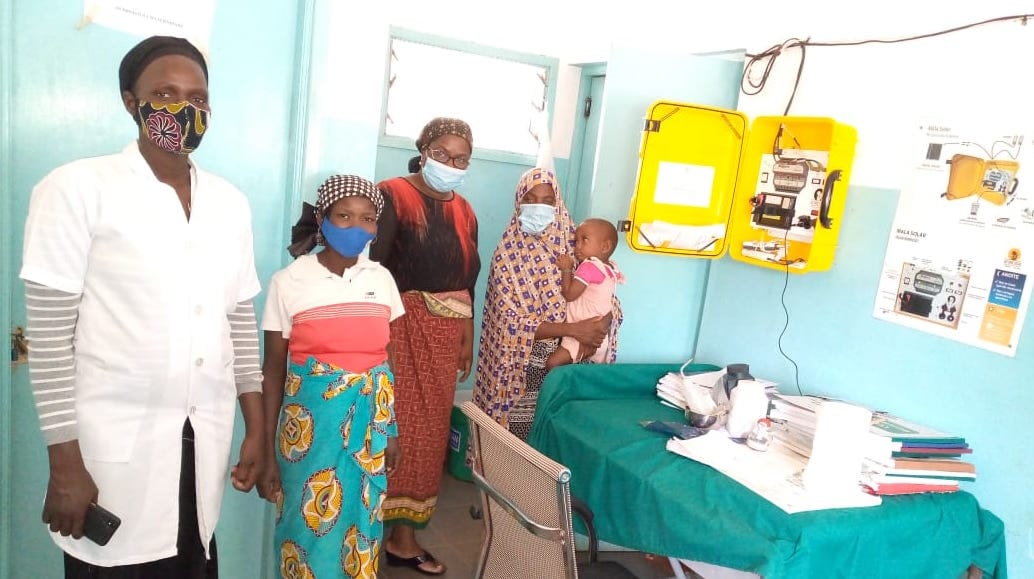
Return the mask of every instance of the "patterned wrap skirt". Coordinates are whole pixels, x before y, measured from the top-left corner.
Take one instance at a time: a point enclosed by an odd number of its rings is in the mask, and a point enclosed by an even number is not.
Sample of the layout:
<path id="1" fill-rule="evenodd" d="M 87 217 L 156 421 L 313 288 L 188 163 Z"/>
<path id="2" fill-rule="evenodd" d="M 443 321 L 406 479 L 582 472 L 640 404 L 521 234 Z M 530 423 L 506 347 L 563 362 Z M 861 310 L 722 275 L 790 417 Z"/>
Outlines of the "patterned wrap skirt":
<path id="1" fill-rule="evenodd" d="M 386 363 L 362 373 L 351 373 L 310 357 L 305 364 L 291 364 L 286 381 L 276 440 L 276 457 L 280 468 L 283 492 L 278 504 L 275 543 L 281 577 L 294 579 L 351 578 L 376 578 L 383 531 L 381 505 L 386 493 L 385 454 L 388 437 L 397 436 L 394 414 L 394 378 Z"/>
<path id="2" fill-rule="evenodd" d="M 417 528 L 425 528 L 435 511 L 448 447 L 450 420 L 456 386 L 460 336 L 467 319 L 444 317 L 431 312 L 419 292 L 406 292 L 401 295 L 407 313 L 391 323 L 391 333 L 394 350 L 395 387 L 399 440 L 404 456 L 399 469 L 392 473 L 383 513 L 385 524 L 390 525 L 401 524 Z"/>

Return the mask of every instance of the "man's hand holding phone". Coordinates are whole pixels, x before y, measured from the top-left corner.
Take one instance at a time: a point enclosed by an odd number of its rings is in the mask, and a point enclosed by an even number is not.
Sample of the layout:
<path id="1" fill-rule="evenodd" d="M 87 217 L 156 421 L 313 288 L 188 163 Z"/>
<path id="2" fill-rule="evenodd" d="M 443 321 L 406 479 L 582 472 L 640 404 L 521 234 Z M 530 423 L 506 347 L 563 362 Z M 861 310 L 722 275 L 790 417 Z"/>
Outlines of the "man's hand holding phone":
<path id="1" fill-rule="evenodd" d="M 42 516 L 43 522 L 49 525 L 51 531 L 66 536 L 70 535 L 77 539 L 82 537 L 87 508 L 92 503 L 96 503 L 98 496 L 98 490 L 82 460 L 78 440 L 48 446 L 50 476 Z"/>
<path id="2" fill-rule="evenodd" d="M 122 522 L 116 515 L 97 505 L 98 490 L 83 462 L 77 440 L 48 446 L 50 462 L 50 477 L 42 515 L 43 522 L 49 525 L 51 531 L 79 539 L 85 537 L 102 546 L 106 544 Z"/>

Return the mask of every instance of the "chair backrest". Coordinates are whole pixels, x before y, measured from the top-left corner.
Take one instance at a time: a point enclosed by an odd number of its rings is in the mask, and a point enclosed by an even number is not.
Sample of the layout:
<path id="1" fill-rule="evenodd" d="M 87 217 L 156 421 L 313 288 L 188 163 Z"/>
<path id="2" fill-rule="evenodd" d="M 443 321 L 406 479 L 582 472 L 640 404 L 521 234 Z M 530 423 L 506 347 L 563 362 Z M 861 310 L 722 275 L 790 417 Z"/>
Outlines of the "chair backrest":
<path id="1" fill-rule="evenodd" d="M 472 445 L 472 468 L 474 481 L 481 492 L 485 534 L 476 579 L 577 579 L 569 490 L 570 471 L 532 448 L 496 422 L 471 402 L 464 402 L 461 409 L 470 420 L 469 438 Z"/>

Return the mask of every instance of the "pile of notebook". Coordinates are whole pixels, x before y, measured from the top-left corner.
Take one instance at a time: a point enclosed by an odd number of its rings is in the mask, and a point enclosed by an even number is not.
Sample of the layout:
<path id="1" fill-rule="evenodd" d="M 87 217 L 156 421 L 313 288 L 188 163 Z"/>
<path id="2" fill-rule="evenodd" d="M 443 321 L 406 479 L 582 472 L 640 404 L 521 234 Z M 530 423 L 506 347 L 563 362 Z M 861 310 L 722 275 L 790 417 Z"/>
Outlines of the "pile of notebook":
<path id="1" fill-rule="evenodd" d="M 726 368 L 721 370 L 684 375 L 679 372 L 670 372 L 661 377 L 656 384 L 656 393 L 662 404 L 684 411 L 690 407 L 699 412 L 708 412 L 708 404 L 712 403 L 712 387 L 721 387 L 721 382 L 726 373 Z M 777 386 L 775 382 L 754 377 L 754 381 L 762 383 L 770 397 L 777 394 Z"/>
<path id="2" fill-rule="evenodd" d="M 976 480 L 975 465 L 962 459 L 973 452 L 963 437 L 938 431 L 883 412 L 874 412 L 860 482 L 864 489 L 876 495 L 889 495 L 931 492 L 953 492 L 959 490 L 960 482 Z M 776 438 L 789 448 L 805 456 L 810 456 L 817 418 L 816 414 L 824 400 L 818 396 L 791 396 L 778 394 L 773 396 L 770 416 L 777 425 L 773 430 Z"/>
<path id="3" fill-rule="evenodd" d="M 869 457 L 863 469 L 863 483 L 873 492 L 879 494 L 905 494 L 919 492 L 949 492 L 958 490 L 960 482 L 976 480 L 975 465 L 962 459 L 964 455 L 972 454 L 972 450 L 963 437 L 937 431 L 885 413 L 874 413 L 872 432 L 890 441 L 889 455 Z"/>

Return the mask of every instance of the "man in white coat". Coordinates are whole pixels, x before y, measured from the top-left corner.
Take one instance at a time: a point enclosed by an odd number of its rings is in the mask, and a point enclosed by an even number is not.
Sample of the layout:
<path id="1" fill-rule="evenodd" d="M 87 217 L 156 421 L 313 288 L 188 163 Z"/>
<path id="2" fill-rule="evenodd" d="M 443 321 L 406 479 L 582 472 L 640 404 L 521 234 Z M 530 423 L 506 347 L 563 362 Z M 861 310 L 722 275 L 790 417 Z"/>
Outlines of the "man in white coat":
<path id="1" fill-rule="evenodd" d="M 138 138 L 118 154 L 75 161 L 51 171 L 33 190 L 26 227 L 21 278 L 25 281 L 30 345 L 30 377 L 51 467 L 42 517 L 65 556 L 65 578 L 208 578 L 218 576 L 213 536 L 229 466 L 236 398 L 243 413 L 247 432 L 231 477 L 236 489 L 249 491 L 262 467 L 262 409 L 256 321 L 251 299 L 260 291 L 254 266 L 250 208 L 244 195 L 228 182 L 202 170 L 188 158 L 208 129 L 208 70 L 202 54 L 185 39 L 152 36 L 126 53 L 119 70 L 122 101 L 138 128 Z M 82 536 L 90 505 L 100 505 L 121 519 L 121 525 L 104 546 Z"/>

